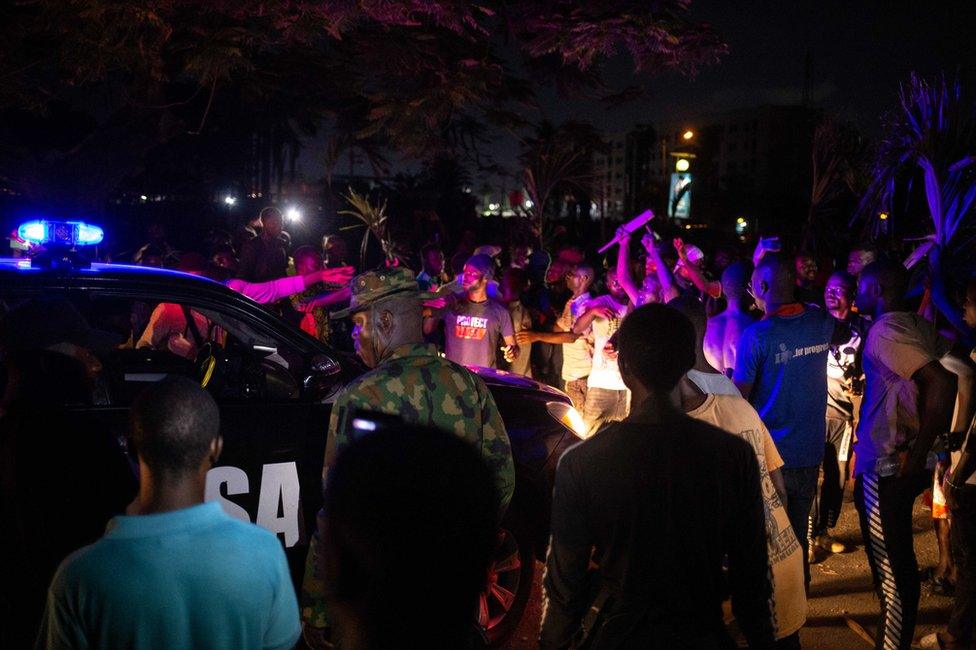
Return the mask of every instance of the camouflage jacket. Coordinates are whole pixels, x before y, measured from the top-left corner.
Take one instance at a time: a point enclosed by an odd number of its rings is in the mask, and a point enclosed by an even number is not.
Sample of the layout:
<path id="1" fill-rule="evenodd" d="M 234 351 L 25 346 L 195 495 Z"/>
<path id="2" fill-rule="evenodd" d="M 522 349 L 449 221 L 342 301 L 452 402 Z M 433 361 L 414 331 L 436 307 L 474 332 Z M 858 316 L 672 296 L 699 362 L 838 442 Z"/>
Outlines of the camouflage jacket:
<path id="1" fill-rule="evenodd" d="M 494 474 L 496 487 L 502 500 L 501 509 L 506 509 L 514 489 L 514 467 L 510 444 L 503 422 L 488 388 L 479 377 L 466 369 L 439 356 L 433 345 L 418 344 L 398 347 L 381 365 L 349 384 L 337 398 L 330 419 L 323 478 L 341 451 L 353 441 L 337 431 L 344 409 L 357 408 L 399 416 L 410 422 L 431 426 L 452 432 L 476 447 Z"/>
<path id="2" fill-rule="evenodd" d="M 335 402 L 330 420 L 323 475 L 323 486 L 329 470 L 342 450 L 354 441 L 345 434 L 339 435 L 338 426 L 346 409 L 357 408 L 400 416 L 405 420 L 450 431 L 474 445 L 481 453 L 494 475 L 496 488 L 501 497 L 500 512 L 504 513 L 513 494 L 515 481 L 514 466 L 509 439 L 493 398 L 484 382 L 476 375 L 462 367 L 439 356 L 435 346 L 422 344 L 400 346 L 379 366 L 346 386 Z M 302 598 L 302 618 L 305 623 L 321 628 L 328 625 L 324 605 L 325 586 L 321 580 L 318 540 L 312 538 L 305 573 Z M 322 532 L 325 512 L 319 511 L 318 531 Z"/>

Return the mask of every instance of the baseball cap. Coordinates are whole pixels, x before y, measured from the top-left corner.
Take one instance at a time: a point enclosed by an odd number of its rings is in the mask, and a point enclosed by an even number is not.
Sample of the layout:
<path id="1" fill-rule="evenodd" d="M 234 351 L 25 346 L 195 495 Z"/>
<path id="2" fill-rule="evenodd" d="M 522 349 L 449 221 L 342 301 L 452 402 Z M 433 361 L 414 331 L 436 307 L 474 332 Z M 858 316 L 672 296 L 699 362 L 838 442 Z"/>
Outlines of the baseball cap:
<path id="1" fill-rule="evenodd" d="M 692 245 L 688 245 L 685 250 L 688 261 L 692 263 L 697 263 L 703 260 L 705 256 L 703 251 L 699 247 Z"/>
<path id="2" fill-rule="evenodd" d="M 470 266 L 476 269 L 488 278 L 493 278 L 495 269 L 492 258 L 484 254 L 476 254 L 467 259 L 464 266 Z"/>

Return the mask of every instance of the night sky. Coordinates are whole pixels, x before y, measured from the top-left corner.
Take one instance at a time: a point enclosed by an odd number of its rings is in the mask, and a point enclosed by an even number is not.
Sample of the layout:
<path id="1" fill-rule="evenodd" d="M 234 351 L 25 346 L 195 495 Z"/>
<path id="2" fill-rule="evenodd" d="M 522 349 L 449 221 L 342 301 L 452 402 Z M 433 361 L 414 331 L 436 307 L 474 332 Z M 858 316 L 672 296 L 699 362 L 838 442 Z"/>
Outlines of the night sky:
<path id="1" fill-rule="evenodd" d="M 609 110 L 596 100 L 568 100 L 549 92 L 539 94 L 542 116 L 557 122 L 571 119 L 589 121 L 605 132 L 626 131 L 639 122 L 687 120 L 692 124 L 696 116 L 767 103 L 792 105 L 801 101 L 804 86 L 805 56 L 809 50 L 811 103 L 858 125 L 869 137 L 879 135 L 881 114 L 897 105 L 898 85 L 914 70 L 930 77 L 943 71 L 961 76 L 968 87 L 976 89 L 976 1 L 920 2 L 769 1 L 693 0 L 691 10 L 693 18 L 711 23 L 729 44 L 729 52 L 718 65 L 705 68 L 693 79 L 674 73 L 634 76 L 629 62 L 623 55 L 610 63 L 607 80 L 618 86 L 637 84 L 646 90 L 644 99 Z M 501 133 L 490 150 L 498 160 L 514 170 L 517 144 Z"/>

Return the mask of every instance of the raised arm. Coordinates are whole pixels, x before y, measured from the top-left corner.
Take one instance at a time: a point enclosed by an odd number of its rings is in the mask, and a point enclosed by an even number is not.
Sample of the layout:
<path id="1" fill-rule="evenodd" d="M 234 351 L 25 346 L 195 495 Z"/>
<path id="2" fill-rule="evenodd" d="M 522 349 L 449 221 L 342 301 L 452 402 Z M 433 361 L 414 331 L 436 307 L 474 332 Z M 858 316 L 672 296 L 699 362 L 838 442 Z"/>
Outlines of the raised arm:
<path id="1" fill-rule="evenodd" d="M 631 234 L 625 227 L 621 226 L 616 230 L 616 237 L 619 241 L 619 248 L 616 267 L 616 278 L 632 303 L 638 305 L 639 289 L 634 281 L 630 263 L 631 259 L 630 254 L 630 238 Z"/>
<path id="2" fill-rule="evenodd" d="M 681 265 L 687 273 L 689 278 L 695 286 L 701 292 L 714 298 L 719 298 L 722 294 L 721 282 L 716 281 L 709 281 L 705 279 L 700 270 L 695 264 L 690 262 L 687 258 L 683 240 L 676 238 L 672 241 L 679 256 Z"/>
<path id="3" fill-rule="evenodd" d="M 678 297 L 679 293 L 670 270 L 661 258 L 652 234 L 648 233 L 642 239 L 642 244 L 654 263 L 659 283 L 661 286 L 661 300 L 665 304 Z"/>
<path id="4" fill-rule="evenodd" d="M 347 286 L 340 289 L 315 296 L 299 304 L 301 309 L 306 311 L 318 308 L 328 308 L 348 302 L 351 298 L 351 288 Z"/>
<path id="5" fill-rule="evenodd" d="M 317 271 L 300 276 L 289 276 L 262 283 L 251 283 L 239 278 L 229 280 L 225 285 L 261 304 L 269 304 L 302 291 L 318 282 L 344 284 L 350 280 L 354 271 L 351 266 Z"/>
<path id="6" fill-rule="evenodd" d="M 781 250 L 781 246 L 778 235 L 770 237 L 760 238 L 753 253 L 752 263 L 754 267 L 758 265 L 766 253 L 776 253 Z"/>

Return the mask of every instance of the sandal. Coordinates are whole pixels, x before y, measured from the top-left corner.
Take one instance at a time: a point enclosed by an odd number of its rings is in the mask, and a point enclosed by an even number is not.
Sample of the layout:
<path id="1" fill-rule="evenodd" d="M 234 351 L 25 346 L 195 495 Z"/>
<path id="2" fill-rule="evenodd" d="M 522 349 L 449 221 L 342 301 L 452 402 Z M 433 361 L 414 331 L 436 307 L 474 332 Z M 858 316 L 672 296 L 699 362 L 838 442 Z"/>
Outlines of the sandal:
<path id="1" fill-rule="evenodd" d="M 936 632 L 922 637 L 919 641 L 919 646 L 924 650 L 946 650 L 948 646 L 942 636 L 942 632 Z"/>
<path id="2" fill-rule="evenodd" d="M 931 579 L 931 593 L 942 596 L 950 597 L 954 596 L 955 585 L 945 577 L 939 577 Z"/>

